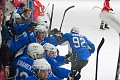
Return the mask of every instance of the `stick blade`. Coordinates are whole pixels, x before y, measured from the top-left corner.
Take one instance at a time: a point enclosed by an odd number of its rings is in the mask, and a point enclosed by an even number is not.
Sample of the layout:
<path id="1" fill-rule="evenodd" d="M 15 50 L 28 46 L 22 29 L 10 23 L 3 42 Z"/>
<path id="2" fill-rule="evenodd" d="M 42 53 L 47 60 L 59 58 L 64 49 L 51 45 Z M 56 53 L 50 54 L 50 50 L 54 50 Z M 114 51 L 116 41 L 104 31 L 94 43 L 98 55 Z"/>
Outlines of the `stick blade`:
<path id="1" fill-rule="evenodd" d="M 64 19 L 66 12 L 70 9 L 76 6 L 73 6 L 75 5 L 68 7 L 64 12 L 62 20 L 59 31 L 61 31 L 62 26 Z"/>
<path id="2" fill-rule="evenodd" d="M 98 53 L 102 46 L 105 41 L 104 37 L 103 37 L 97 49 L 97 53 Z"/>
<path id="3" fill-rule="evenodd" d="M 76 6 L 73 6 L 75 5 L 68 7 L 65 11 L 65 13 L 70 9 Z"/>

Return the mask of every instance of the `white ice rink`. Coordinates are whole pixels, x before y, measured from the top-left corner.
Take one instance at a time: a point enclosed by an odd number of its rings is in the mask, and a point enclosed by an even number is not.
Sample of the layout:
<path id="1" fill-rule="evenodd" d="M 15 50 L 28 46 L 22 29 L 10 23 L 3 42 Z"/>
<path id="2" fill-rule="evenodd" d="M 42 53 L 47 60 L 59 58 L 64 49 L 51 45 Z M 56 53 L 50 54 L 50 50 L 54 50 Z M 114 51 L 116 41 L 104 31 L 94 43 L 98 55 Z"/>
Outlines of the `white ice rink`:
<path id="1" fill-rule="evenodd" d="M 50 4 L 47 10 L 45 11 L 51 13 L 52 6 L 50 5 L 54 4 L 54 12 L 52 26 L 53 24 L 52 28 L 58 28 L 58 30 L 61 23 L 63 15 L 64 10 L 68 7 L 74 5 L 75 7 L 71 9 L 66 13 L 65 18 L 63 23 L 62 32 L 69 32 L 72 27 L 74 26 L 78 26 L 80 30 L 80 34 L 81 34 L 85 35 L 88 39 L 94 43 L 96 48 L 95 52 L 93 53 L 89 59 L 89 63 L 83 68 L 81 73 L 82 77 L 80 80 L 95 80 L 95 76 L 96 58 L 96 52 L 98 45 L 102 38 L 103 37 L 105 38 L 105 42 L 101 49 L 99 53 L 98 76 L 98 80 L 115 80 L 115 77 L 117 64 L 119 49 L 119 37 L 117 32 L 110 26 L 109 25 L 110 29 L 102 30 L 99 29 L 100 23 L 101 19 L 100 21 L 99 15 L 101 10 L 97 8 L 96 7 L 93 11 L 92 9 L 94 6 L 98 6 L 102 8 L 104 0 L 58 0 L 41 0 L 41 3 L 45 5 L 46 7 L 49 2 L 50 2 Z M 111 0 L 110 3 L 111 8 L 113 8 L 115 15 L 114 15 L 120 22 L 120 0 Z M 58 47 L 60 51 L 60 54 L 63 55 L 67 54 L 67 46 L 62 46 L 64 47 Z M 70 69 L 70 64 L 68 65 L 64 65 L 63 67 Z"/>

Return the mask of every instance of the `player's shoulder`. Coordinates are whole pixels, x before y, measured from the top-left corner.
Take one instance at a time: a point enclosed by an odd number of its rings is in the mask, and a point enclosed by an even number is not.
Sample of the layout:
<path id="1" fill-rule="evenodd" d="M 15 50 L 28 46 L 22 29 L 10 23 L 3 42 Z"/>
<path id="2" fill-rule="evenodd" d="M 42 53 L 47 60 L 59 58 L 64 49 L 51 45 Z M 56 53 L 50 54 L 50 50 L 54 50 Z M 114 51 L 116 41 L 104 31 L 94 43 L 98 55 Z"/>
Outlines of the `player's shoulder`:
<path id="1" fill-rule="evenodd" d="M 64 36 L 71 36 L 73 34 L 69 33 L 64 33 Z"/>

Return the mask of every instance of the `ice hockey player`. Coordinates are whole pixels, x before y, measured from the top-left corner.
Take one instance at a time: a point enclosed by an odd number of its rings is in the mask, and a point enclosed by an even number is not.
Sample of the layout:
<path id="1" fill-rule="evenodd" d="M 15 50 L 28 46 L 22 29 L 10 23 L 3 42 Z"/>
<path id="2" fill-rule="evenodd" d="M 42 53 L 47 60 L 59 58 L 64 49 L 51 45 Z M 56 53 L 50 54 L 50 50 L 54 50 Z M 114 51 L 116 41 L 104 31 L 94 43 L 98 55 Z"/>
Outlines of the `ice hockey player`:
<path id="1" fill-rule="evenodd" d="M 17 36 L 21 35 L 21 34 L 33 26 L 37 26 L 38 25 L 34 22 L 27 23 L 23 24 L 18 23 L 21 22 L 21 16 L 19 14 L 15 14 L 15 18 L 13 22 L 13 20 L 7 20 L 5 24 L 7 28 L 6 37 L 7 35 L 7 40 L 15 41 L 17 38 Z"/>
<path id="2" fill-rule="evenodd" d="M 34 61 L 33 66 L 33 70 L 35 73 L 35 74 L 25 79 L 26 80 L 61 80 L 58 78 L 54 75 L 53 74 L 51 70 L 51 67 L 49 63 L 44 59 L 38 59 Z"/>
<path id="3" fill-rule="evenodd" d="M 108 13 L 109 11 L 113 11 L 113 9 L 110 6 L 109 2 L 110 0 L 106 0 L 104 1 L 103 9 L 102 9 L 101 14 L 102 12 L 107 11 Z M 109 29 L 108 24 L 102 20 L 100 25 L 100 29 L 105 30 L 104 28 L 106 28 Z M 105 26 L 105 27 L 104 27 Z"/>
<path id="4" fill-rule="evenodd" d="M 26 80 L 24 79 L 34 74 L 34 70 L 33 72 L 32 67 L 34 60 L 43 58 L 43 53 L 44 51 L 43 46 L 39 45 L 41 44 L 35 43 L 30 43 L 28 46 L 27 52 L 26 56 L 25 53 L 21 53 L 21 55 L 20 55 L 14 59 L 13 64 L 15 71 L 14 80 Z"/>
<path id="5" fill-rule="evenodd" d="M 95 45 L 83 35 L 80 35 L 79 33 L 79 29 L 77 27 L 73 27 L 70 31 L 70 33 L 66 33 L 64 34 L 60 31 L 56 30 L 58 29 L 53 29 L 51 32 L 53 36 L 55 36 L 60 46 L 61 45 L 68 45 L 68 47 L 69 53 L 74 54 L 76 57 L 77 55 L 77 60 L 73 60 L 71 64 L 71 70 L 76 70 L 80 72 L 81 72 L 81 69 L 85 66 L 87 65 L 89 58 L 90 57 L 93 52 L 94 54 L 95 49 Z"/>
<path id="6" fill-rule="evenodd" d="M 44 40 L 47 42 L 48 42 L 48 27 L 48 22 L 44 16 L 38 16 L 36 23 L 39 25 L 45 26 L 47 34 L 46 32 L 46 36 Z M 57 46 L 58 44 L 55 37 L 51 35 L 50 38 L 50 42 L 49 43 L 53 44 L 53 45 Z"/>
<path id="7" fill-rule="evenodd" d="M 61 79 L 67 78 L 69 74 L 69 73 L 72 71 L 61 67 L 59 66 L 62 64 L 57 64 L 60 62 L 57 62 L 56 58 L 58 58 L 65 63 L 69 60 L 69 61 L 71 60 L 66 58 L 69 58 L 65 56 L 57 57 L 56 53 L 57 55 L 57 48 L 53 45 L 49 43 L 47 43 L 43 45 L 43 47 L 45 51 L 44 54 L 45 52 L 45 58 L 51 66 L 52 71 L 54 74 L 56 76 Z M 73 76 L 77 79 L 78 78 L 79 80 L 80 76 L 80 74 L 77 74 L 77 76 Z M 70 55 L 69 57 L 71 57 Z M 74 58 L 73 57 L 73 59 L 74 59 Z M 78 73 L 79 73 L 79 72 L 78 71 Z M 79 76 L 79 77 L 78 77 L 78 76 Z"/>
<path id="8" fill-rule="evenodd" d="M 21 17 L 17 12 L 15 15 L 14 13 L 14 18 L 13 19 L 14 23 L 19 24 L 21 23 Z"/>
<path id="9" fill-rule="evenodd" d="M 18 40 L 11 42 L 8 44 L 9 50 L 13 52 L 18 52 L 21 48 L 22 50 L 25 54 L 27 50 L 27 46 L 31 43 L 38 43 L 42 45 L 43 45 L 47 42 L 45 41 L 44 40 L 44 39 L 46 35 L 46 30 L 44 26 L 42 26 L 38 25 L 35 29 L 35 35 L 34 32 L 29 32 L 31 31 L 27 32 L 29 33 L 25 32 L 20 36 Z"/>

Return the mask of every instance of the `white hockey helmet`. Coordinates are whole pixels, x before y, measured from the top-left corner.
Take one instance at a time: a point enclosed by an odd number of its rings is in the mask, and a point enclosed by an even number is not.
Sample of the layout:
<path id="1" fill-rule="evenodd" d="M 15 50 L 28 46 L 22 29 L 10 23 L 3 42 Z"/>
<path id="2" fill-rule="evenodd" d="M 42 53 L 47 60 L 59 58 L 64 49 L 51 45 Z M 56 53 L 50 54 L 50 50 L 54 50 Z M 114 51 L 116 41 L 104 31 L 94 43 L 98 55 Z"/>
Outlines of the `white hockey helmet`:
<path id="1" fill-rule="evenodd" d="M 39 55 L 43 54 L 44 53 L 44 49 L 43 46 L 38 43 L 30 43 L 28 46 L 27 51 L 28 55 L 32 58 L 34 59 L 38 59 Z"/>
<path id="2" fill-rule="evenodd" d="M 37 35 L 41 32 L 47 32 L 45 26 L 41 25 L 37 25 L 35 29 L 36 35 Z"/>
<path id="3" fill-rule="evenodd" d="M 22 20 L 20 15 L 17 13 L 15 13 L 14 16 L 14 21 L 15 23 L 19 23 L 20 24 Z M 18 19 L 20 20 L 15 20 Z"/>
<path id="4" fill-rule="evenodd" d="M 48 53 L 47 54 L 51 53 L 49 52 L 53 52 L 57 53 L 57 49 L 54 45 L 49 43 L 46 43 L 43 45 L 44 51 L 45 49 Z"/>
<path id="5" fill-rule="evenodd" d="M 14 18 L 21 18 L 21 16 L 17 13 L 15 13 L 14 16 Z"/>
<path id="6" fill-rule="evenodd" d="M 38 25 L 44 24 L 45 23 L 44 20 L 45 22 L 45 17 L 43 16 L 38 16 L 36 21 Z"/>
<path id="7" fill-rule="evenodd" d="M 37 20 L 36 21 L 38 25 L 42 25 L 45 26 L 46 29 L 48 29 L 48 25 L 47 20 L 46 21 L 44 16 L 38 16 Z"/>
<path id="8" fill-rule="evenodd" d="M 77 27 L 73 27 L 70 32 L 71 33 L 79 34 L 79 29 Z"/>
<path id="9" fill-rule="evenodd" d="M 43 58 L 41 59 L 34 60 L 33 67 L 33 69 L 37 75 L 40 73 L 40 70 L 47 70 L 45 69 L 50 70 L 51 70 L 51 67 L 49 63 Z"/>

